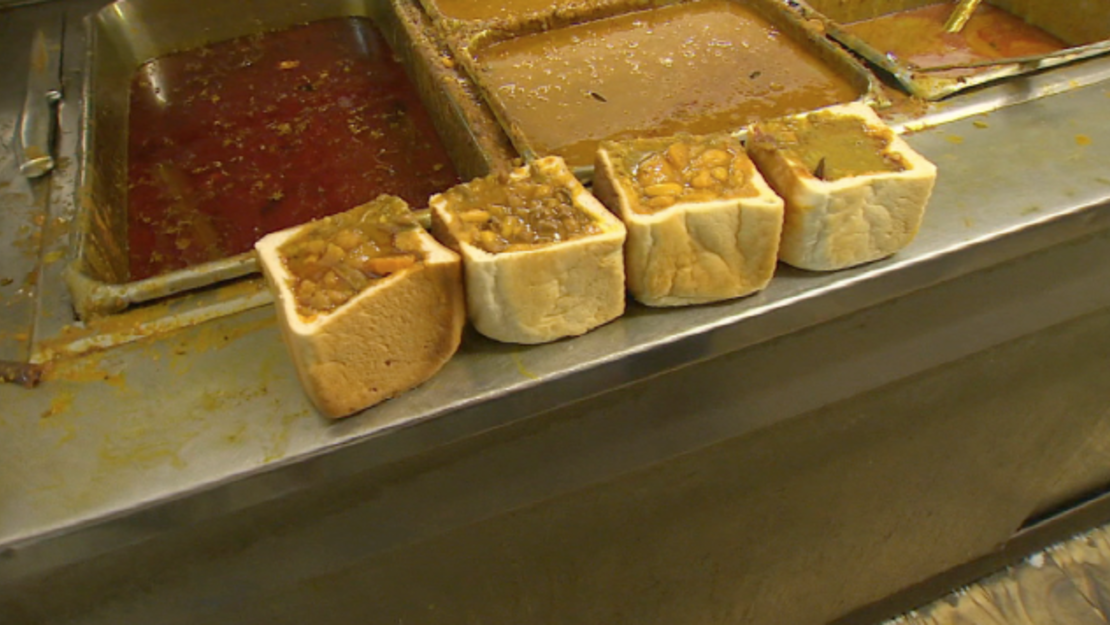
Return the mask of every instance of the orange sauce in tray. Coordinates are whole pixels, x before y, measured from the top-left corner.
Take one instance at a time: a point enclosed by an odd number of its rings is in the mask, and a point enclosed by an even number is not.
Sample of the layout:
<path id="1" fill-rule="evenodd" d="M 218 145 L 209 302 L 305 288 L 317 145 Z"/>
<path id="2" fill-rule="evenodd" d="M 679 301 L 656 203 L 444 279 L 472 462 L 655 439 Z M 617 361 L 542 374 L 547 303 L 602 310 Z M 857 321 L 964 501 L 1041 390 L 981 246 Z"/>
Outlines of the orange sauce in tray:
<path id="1" fill-rule="evenodd" d="M 484 87 L 494 92 L 508 117 L 539 155 L 560 155 L 573 165 L 589 165 L 599 140 L 643 136 L 665 136 L 683 132 L 706 134 L 739 128 L 755 120 L 803 111 L 852 100 L 860 95 L 849 83 L 751 9 L 724 0 L 709 0 L 637 12 L 502 41 L 476 51 L 475 57 Z"/>
<path id="2" fill-rule="evenodd" d="M 376 28 L 367 19 L 329 19 L 283 31 L 240 38 L 158 58 L 142 66 L 133 77 L 130 96 L 129 143 L 128 233 L 131 280 L 138 279 L 247 251 L 261 235 L 355 207 L 383 193 L 400 196 L 414 206 L 424 206 L 430 196 L 459 181 L 415 89 Z"/>
<path id="3" fill-rule="evenodd" d="M 846 25 L 845 29 L 877 49 L 898 59 L 923 68 L 1050 53 L 1066 48 L 1067 44 L 1043 30 L 1024 21 L 1020 18 L 988 4 L 981 3 L 960 33 L 948 33 L 944 31 L 944 25 L 955 4 L 943 3 L 890 14 Z M 960 69 L 950 72 L 955 75 L 966 75 L 983 69 L 973 70 Z M 937 73 L 942 76 L 949 72 Z"/>

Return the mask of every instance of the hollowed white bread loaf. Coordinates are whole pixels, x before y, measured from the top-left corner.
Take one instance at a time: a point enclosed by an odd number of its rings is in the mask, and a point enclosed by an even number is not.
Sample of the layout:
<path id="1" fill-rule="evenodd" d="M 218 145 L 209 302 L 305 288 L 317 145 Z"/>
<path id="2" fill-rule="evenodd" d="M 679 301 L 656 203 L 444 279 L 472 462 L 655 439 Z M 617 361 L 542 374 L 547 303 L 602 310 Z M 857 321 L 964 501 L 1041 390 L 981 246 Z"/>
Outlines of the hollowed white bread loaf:
<path id="1" fill-rule="evenodd" d="M 747 142 L 748 152 L 770 184 L 785 201 L 786 211 L 779 257 L 788 264 L 807 270 L 837 270 L 877 260 L 894 254 L 910 243 L 917 234 L 936 179 L 936 167 L 913 149 L 881 120 L 869 106 L 860 102 L 822 109 L 830 113 L 862 119 L 869 128 L 890 133 L 891 140 L 886 153 L 898 153 L 906 167 L 904 171 L 870 173 L 828 181 L 819 179 L 804 165 L 785 151 L 774 148 L 774 135 L 765 124 L 756 123 L 751 127 Z"/>
<path id="2" fill-rule="evenodd" d="M 262 270 L 274 295 L 281 330 L 301 383 L 312 402 L 329 418 L 343 417 L 405 392 L 435 375 L 457 350 L 466 320 L 460 257 L 436 241 L 429 233 L 417 227 L 411 236 L 417 237 L 424 258 L 411 266 L 380 279 L 336 309 L 307 320 L 299 315 L 290 285 L 291 276 L 278 253 L 282 245 L 310 223 L 268 235 L 255 244 Z"/>
<path id="3" fill-rule="evenodd" d="M 650 306 L 680 306 L 713 302 L 747 295 L 764 289 L 774 275 L 783 220 L 783 202 L 746 158 L 752 195 L 692 202 L 680 200 L 672 206 L 653 213 L 638 212 L 636 208 L 641 200 L 627 155 L 661 151 L 679 138 L 602 142 L 596 157 L 593 190 L 597 197 L 622 219 L 628 231 L 625 247 L 625 262 L 629 292 L 640 302 Z M 682 137 L 686 141 L 711 140 L 707 138 Z M 736 142 L 735 148 L 743 156 L 743 148 Z"/>
<path id="4" fill-rule="evenodd" d="M 588 192 L 559 157 L 544 157 L 509 173 L 510 180 L 520 180 L 532 176 L 568 190 L 573 204 L 596 220 L 601 232 L 557 243 L 541 244 L 530 248 L 491 253 L 466 241 L 460 221 L 445 194 L 433 196 L 430 203 L 434 233 L 438 239 L 459 252 L 463 258 L 468 315 L 477 332 L 501 342 L 535 344 L 583 334 L 620 316 L 625 309 L 625 282 L 622 249 L 625 237 L 625 227 Z"/>

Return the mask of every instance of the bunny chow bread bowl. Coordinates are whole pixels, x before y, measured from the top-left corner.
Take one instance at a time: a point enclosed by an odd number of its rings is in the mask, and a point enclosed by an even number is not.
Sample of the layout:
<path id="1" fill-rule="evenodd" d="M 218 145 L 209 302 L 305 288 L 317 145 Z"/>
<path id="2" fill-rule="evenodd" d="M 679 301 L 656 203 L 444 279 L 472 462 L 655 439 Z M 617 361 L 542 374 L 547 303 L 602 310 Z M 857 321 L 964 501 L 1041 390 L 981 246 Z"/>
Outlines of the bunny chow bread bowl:
<path id="1" fill-rule="evenodd" d="M 764 288 L 774 275 L 783 218 L 783 202 L 762 178 L 737 138 L 725 134 L 702 137 L 685 136 L 601 143 L 595 159 L 594 192 L 624 222 L 628 230 L 625 258 L 630 293 L 639 301 L 650 306 L 678 306 L 718 301 L 750 294 Z"/>
<path id="2" fill-rule="evenodd" d="M 457 350 L 466 318 L 460 258 L 421 228 L 404 200 L 384 195 L 371 202 L 336 215 L 268 235 L 255 244 L 261 266 L 273 293 L 283 335 L 302 384 L 313 403 L 327 416 L 335 418 L 346 416 L 417 386 L 435 374 Z"/>
<path id="3" fill-rule="evenodd" d="M 836 270 L 884 258 L 904 248 L 916 235 L 935 182 L 936 167 L 912 149 L 865 104 L 855 103 L 754 124 L 747 139 L 748 152 L 770 184 L 787 203 L 779 258 L 792 266 L 810 270 Z"/>
<path id="4" fill-rule="evenodd" d="M 622 250 L 626 228 L 582 186 L 560 157 L 544 157 L 508 173 L 479 178 L 432 197 L 430 202 L 433 234 L 463 257 L 467 304 L 470 321 L 480 333 L 503 342 L 534 344 L 580 335 L 621 315 L 626 301 Z"/>

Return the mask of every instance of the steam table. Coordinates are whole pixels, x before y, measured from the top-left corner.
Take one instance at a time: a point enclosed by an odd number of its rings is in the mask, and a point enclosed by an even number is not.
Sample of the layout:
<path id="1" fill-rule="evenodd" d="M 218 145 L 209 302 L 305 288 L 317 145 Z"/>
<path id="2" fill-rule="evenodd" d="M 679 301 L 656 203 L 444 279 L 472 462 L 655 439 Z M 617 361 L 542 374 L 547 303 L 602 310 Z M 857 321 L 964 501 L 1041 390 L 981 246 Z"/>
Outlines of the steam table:
<path id="1" fill-rule="evenodd" d="M 941 168 L 923 230 L 910 248 L 892 259 L 845 272 L 817 275 L 783 269 L 764 294 L 722 305 L 659 312 L 633 306 L 626 317 L 579 339 L 531 348 L 498 345 L 468 335 L 461 353 L 428 385 L 359 416 L 332 425 L 311 411 L 281 344 L 266 293 L 253 281 L 124 314 L 105 325 L 77 325 L 60 277 L 79 191 L 74 188 L 84 17 L 101 3 L 65 0 L 0 10 L 0 275 L 14 280 L 0 289 L 0 359 L 53 358 L 49 379 L 35 390 L 0 384 L 0 621 L 96 623 L 288 622 L 479 623 L 810 623 L 889 616 L 1073 531 L 1110 518 L 1102 490 L 1110 481 L 1110 418 L 1105 400 L 1110 373 L 1110 59 L 1097 59 L 965 94 L 930 110 L 909 141 Z M 64 19 L 60 165 L 52 177 L 32 182 L 18 176 L 11 141 L 20 110 L 31 34 Z"/>

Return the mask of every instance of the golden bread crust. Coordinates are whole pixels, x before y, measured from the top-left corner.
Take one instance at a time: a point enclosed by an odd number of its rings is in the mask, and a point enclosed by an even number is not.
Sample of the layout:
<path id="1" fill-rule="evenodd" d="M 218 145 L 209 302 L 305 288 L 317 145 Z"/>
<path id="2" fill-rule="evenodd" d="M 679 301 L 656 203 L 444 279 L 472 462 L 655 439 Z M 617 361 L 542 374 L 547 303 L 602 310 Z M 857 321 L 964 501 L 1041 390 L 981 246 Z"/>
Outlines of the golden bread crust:
<path id="1" fill-rule="evenodd" d="M 785 200 L 786 210 L 779 256 L 784 262 L 802 269 L 825 271 L 843 269 L 887 257 L 904 248 L 917 234 L 936 179 L 936 167 L 910 147 L 901 137 L 894 135 L 889 150 L 899 155 L 906 166 L 904 171 L 875 173 L 852 176 L 833 181 L 820 180 L 782 151 L 761 147 L 760 141 L 749 141 L 749 153 L 769 183 Z M 861 118 L 869 125 L 882 129 L 885 125 L 870 107 L 859 102 L 823 109 L 833 113 Z M 761 128 L 759 123 L 752 126 L 751 136 L 760 136 Z"/>
<path id="2" fill-rule="evenodd" d="M 617 157 L 603 144 L 598 153 L 595 165 L 594 194 L 623 220 L 628 231 L 624 257 L 629 291 L 639 302 L 652 306 L 680 306 L 713 302 L 747 295 L 764 289 L 774 275 L 783 218 L 783 202 L 756 171 L 751 182 L 758 192 L 752 196 L 679 204 L 652 214 L 639 213 L 634 208 L 636 192 L 630 179 L 617 164 Z"/>
<path id="3" fill-rule="evenodd" d="M 570 189 L 573 203 L 597 218 L 602 232 L 536 248 L 491 254 L 462 240 L 458 235 L 457 219 L 443 195 L 433 196 L 430 202 L 434 232 L 439 239 L 460 253 L 464 261 L 468 315 L 476 330 L 486 336 L 502 342 L 535 344 L 583 334 L 624 314 L 625 284 L 622 250 L 626 229 L 576 179 L 559 157 L 545 157 L 513 172 L 513 176 L 528 176 L 532 167 L 551 182 Z"/>
<path id="4" fill-rule="evenodd" d="M 264 237 L 256 246 L 264 274 L 274 295 L 282 333 L 305 391 L 321 412 L 333 419 L 346 416 L 407 391 L 430 378 L 450 359 L 460 344 L 465 315 L 461 259 L 424 232 L 418 233 L 427 258 L 416 265 L 384 278 L 333 311 L 306 322 L 297 313 L 286 270 L 277 251 L 301 226 Z"/>

